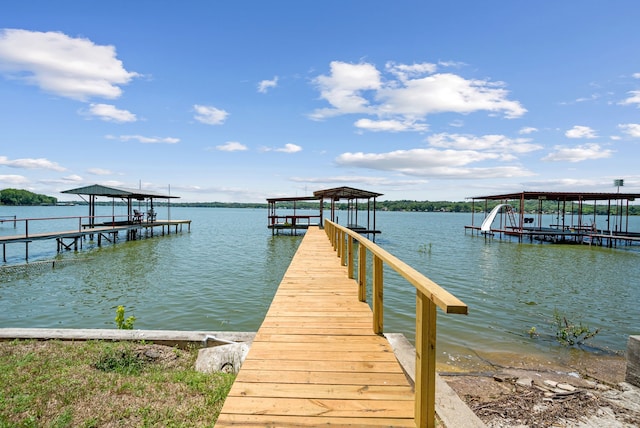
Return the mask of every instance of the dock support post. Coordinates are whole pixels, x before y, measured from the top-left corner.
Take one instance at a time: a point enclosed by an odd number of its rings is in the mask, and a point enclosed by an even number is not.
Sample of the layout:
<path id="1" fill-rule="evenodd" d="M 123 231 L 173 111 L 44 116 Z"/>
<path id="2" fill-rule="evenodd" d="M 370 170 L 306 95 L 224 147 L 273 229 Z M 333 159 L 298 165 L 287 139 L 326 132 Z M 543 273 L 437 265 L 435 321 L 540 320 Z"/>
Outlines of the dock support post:
<path id="1" fill-rule="evenodd" d="M 426 296 L 419 290 L 417 290 L 416 297 L 416 358 L 415 381 L 415 421 L 417 427 L 435 427 L 435 369 L 436 351 L 435 347 L 436 343 L 436 305 Z"/>
<path id="2" fill-rule="evenodd" d="M 358 281 L 359 289 L 358 293 L 359 297 L 359 301 L 366 302 L 366 248 L 362 245 L 358 245 Z"/>
<path id="3" fill-rule="evenodd" d="M 373 299 L 373 330 L 375 334 L 383 334 L 383 260 L 374 254 L 373 259 L 373 285 L 372 289 Z"/>
<path id="4" fill-rule="evenodd" d="M 348 236 L 348 258 L 347 262 L 348 272 L 348 277 L 351 279 L 355 278 L 354 277 L 354 261 L 353 246 L 354 248 L 353 238 L 350 236 Z"/>

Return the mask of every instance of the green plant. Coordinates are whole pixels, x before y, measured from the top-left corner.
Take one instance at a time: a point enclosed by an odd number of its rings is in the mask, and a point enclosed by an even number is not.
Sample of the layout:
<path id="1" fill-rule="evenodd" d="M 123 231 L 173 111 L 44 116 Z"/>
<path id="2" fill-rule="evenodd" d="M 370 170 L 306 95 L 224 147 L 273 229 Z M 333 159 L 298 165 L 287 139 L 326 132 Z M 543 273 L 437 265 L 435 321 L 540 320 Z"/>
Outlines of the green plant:
<path id="1" fill-rule="evenodd" d="M 535 326 L 532 326 L 528 331 L 528 336 L 529 334 L 530 338 L 533 338 L 538 336 L 537 330 Z"/>
<path id="2" fill-rule="evenodd" d="M 427 244 L 421 244 L 418 248 L 418 252 L 424 254 L 426 254 L 424 253 L 431 255 L 432 243 Z"/>
<path id="3" fill-rule="evenodd" d="M 132 330 L 135 322 L 136 318 L 135 316 L 130 316 L 125 319 L 125 307 L 121 305 L 117 307 L 115 320 L 117 328 L 127 330 Z"/>
<path id="4" fill-rule="evenodd" d="M 127 375 L 139 374 L 143 368 L 144 362 L 137 354 L 130 349 L 125 347 L 119 348 L 110 347 L 105 350 L 94 365 L 95 368 L 105 372 L 114 372 Z"/>
<path id="5" fill-rule="evenodd" d="M 556 338 L 558 342 L 565 346 L 581 345 L 587 340 L 595 336 L 599 332 L 599 328 L 593 331 L 587 326 L 582 324 L 582 322 L 574 323 L 570 321 L 556 309 L 554 312 L 554 320 L 553 325 L 556 331 Z"/>

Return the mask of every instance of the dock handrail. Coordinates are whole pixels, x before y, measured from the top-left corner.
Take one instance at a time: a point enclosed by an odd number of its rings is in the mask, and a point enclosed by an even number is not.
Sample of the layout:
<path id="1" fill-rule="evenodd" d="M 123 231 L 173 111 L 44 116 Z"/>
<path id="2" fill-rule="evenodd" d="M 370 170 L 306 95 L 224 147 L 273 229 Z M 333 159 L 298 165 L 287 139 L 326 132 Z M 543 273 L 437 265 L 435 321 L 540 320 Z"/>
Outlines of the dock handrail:
<path id="1" fill-rule="evenodd" d="M 17 215 L 4 215 L 2 216 L 0 216 L 0 224 L 2 224 L 5 222 L 13 222 L 13 227 L 16 228 Z"/>
<path id="2" fill-rule="evenodd" d="M 316 218 L 319 223 L 320 219 L 320 215 L 308 215 L 290 214 L 285 215 L 268 215 L 268 226 L 286 225 L 293 226 L 300 224 L 300 225 L 305 224 L 303 225 L 309 226 L 313 223 L 310 222 Z M 297 222 L 299 220 L 306 220 L 306 223 Z"/>
<path id="3" fill-rule="evenodd" d="M 359 243 L 358 256 L 358 271 L 357 280 L 359 288 L 359 299 L 366 302 L 366 252 L 370 251 L 373 257 L 372 290 L 373 332 L 381 335 L 383 331 L 383 264 L 384 262 L 416 288 L 416 326 L 415 337 L 416 359 L 415 382 L 415 422 L 418 427 L 435 427 L 435 390 L 436 330 L 436 306 L 440 307 L 447 314 L 468 314 L 468 307 L 463 302 L 431 280 L 360 234 L 326 219 L 324 223 L 325 231 L 343 266 L 347 266 L 349 278 L 355 279 L 354 258 L 354 240 Z"/>

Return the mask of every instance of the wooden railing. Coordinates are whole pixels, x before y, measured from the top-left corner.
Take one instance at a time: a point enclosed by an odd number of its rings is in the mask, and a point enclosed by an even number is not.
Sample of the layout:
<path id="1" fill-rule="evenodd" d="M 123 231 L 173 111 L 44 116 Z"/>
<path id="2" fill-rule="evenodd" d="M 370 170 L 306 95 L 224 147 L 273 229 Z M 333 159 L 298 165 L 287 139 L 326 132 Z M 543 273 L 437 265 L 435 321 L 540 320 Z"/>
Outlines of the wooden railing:
<path id="1" fill-rule="evenodd" d="M 372 293 L 373 331 L 377 334 L 383 334 L 383 264 L 387 264 L 416 288 L 416 323 L 415 340 L 416 356 L 415 379 L 415 422 L 418 427 L 435 427 L 435 380 L 436 340 L 436 306 L 440 307 L 447 314 L 468 314 L 468 308 L 464 303 L 416 270 L 389 253 L 365 237 L 347 228 L 325 219 L 324 226 L 327 234 L 343 266 L 347 266 L 349 278 L 355 279 L 355 260 L 354 241 L 358 241 L 357 261 L 358 271 L 357 280 L 359 287 L 359 301 L 366 301 L 367 271 L 367 251 L 372 252 Z"/>
<path id="2" fill-rule="evenodd" d="M 6 215 L 4 216 L 0 216 L 0 224 L 2 224 L 5 222 L 13 222 L 13 227 L 16 228 L 16 224 L 17 216 L 15 215 Z"/>
<path id="3" fill-rule="evenodd" d="M 291 227 L 301 226 L 308 227 L 314 224 L 318 224 L 320 220 L 320 215 L 296 215 L 291 214 L 287 215 L 268 215 L 268 227 L 280 226 Z M 314 219 L 317 223 L 311 223 Z"/>
<path id="4" fill-rule="evenodd" d="M 15 216 L 10 220 L 0 220 L 1 221 L 12 221 L 14 225 L 14 229 L 23 230 L 24 238 L 28 239 L 34 235 L 33 230 L 30 230 L 30 225 L 48 222 L 48 224 L 55 223 L 59 225 L 72 225 L 62 227 L 72 227 L 79 232 L 86 228 L 98 226 L 110 226 L 115 227 L 120 222 L 132 221 L 133 217 L 126 215 L 102 215 L 100 216 L 70 216 L 54 217 L 32 218 L 15 218 Z M 103 220 L 103 223 L 97 225 L 96 220 Z M 38 230 L 35 234 L 42 232 L 44 230 Z"/>

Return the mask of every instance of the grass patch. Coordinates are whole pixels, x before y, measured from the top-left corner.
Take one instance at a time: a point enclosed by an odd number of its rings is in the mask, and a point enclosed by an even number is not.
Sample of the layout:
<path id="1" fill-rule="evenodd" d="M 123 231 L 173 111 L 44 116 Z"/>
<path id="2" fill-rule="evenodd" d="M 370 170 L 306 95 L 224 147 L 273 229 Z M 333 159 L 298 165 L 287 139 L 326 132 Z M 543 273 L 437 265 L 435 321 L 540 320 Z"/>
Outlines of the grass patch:
<path id="1" fill-rule="evenodd" d="M 198 349 L 183 350 L 159 345 L 116 342 L 13 341 L 0 343 L 0 427 L 85 427 L 118 426 L 142 427 L 153 426 L 186 427 L 213 426 L 235 377 L 226 373 L 203 374 L 193 370 Z"/>

